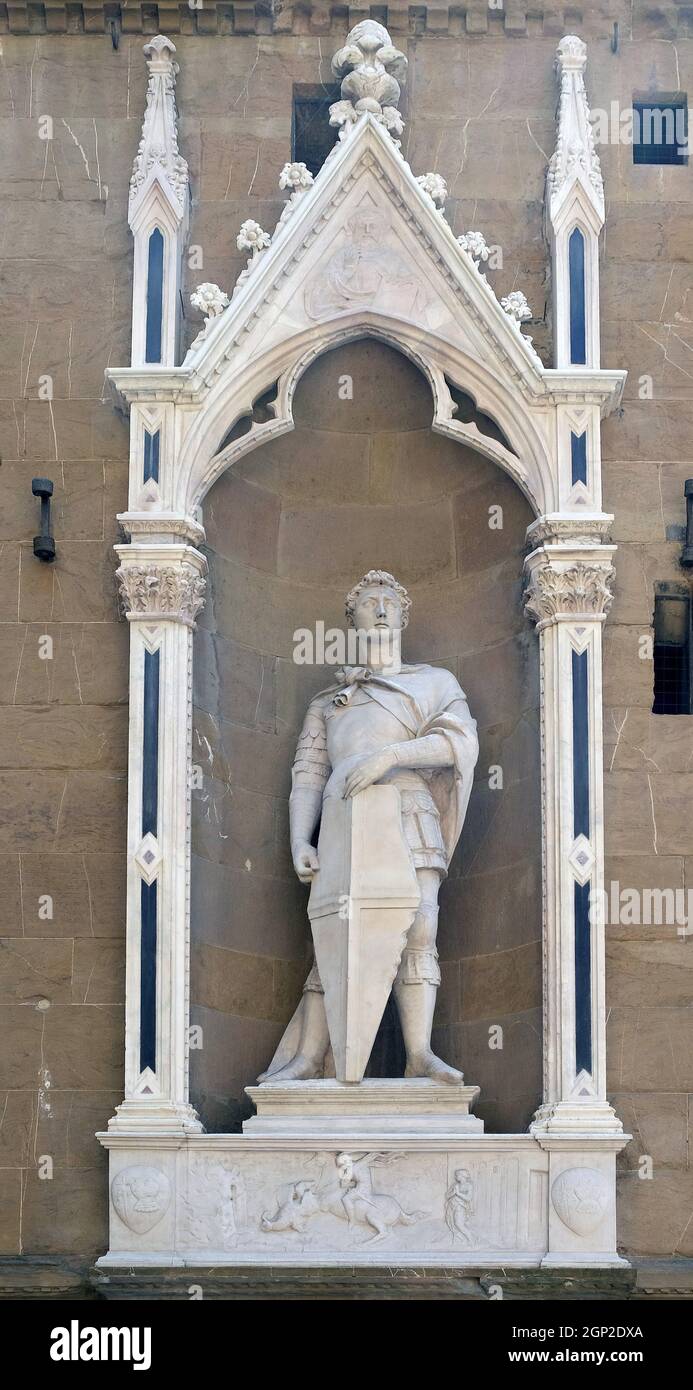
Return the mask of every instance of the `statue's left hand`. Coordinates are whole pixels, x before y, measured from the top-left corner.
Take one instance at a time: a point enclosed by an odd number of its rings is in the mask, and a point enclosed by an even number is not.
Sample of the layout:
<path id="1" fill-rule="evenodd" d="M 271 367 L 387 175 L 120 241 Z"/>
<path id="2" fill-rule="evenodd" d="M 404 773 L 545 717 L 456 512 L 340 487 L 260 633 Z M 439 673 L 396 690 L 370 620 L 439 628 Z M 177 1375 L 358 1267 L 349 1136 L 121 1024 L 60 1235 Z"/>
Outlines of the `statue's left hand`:
<path id="1" fill-rule="evenodd" d="M 377 782 L 392 769 L 395 764 L 395 760 L 390 751 L 386 748 L 364 760 L 359 766 L 350 773 L 345 782 L 344 797 L 350 798 Z"/>

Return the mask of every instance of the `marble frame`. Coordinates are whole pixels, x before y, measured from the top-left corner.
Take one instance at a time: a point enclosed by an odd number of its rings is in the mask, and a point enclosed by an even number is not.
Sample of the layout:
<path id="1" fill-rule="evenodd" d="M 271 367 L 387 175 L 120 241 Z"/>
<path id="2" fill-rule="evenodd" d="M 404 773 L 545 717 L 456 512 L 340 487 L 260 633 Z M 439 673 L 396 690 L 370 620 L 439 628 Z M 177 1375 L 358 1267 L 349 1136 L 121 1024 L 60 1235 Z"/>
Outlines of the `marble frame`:
<path id="1" fill-rule="evenodd" d="M 405 353 L 427 376 L 434 398 L 433 430 L 470 445 L 505 469 L 531 503 L 536 518 L 528 530 L 526 612 L 536 622 L 541 660 L 544 1058 L 543 1102 L 525 1136 L 473 1136 L 487 1157 L 512 1151 L 521 1165 L 530 1146 L 542 1172 L 541 1240 L 495 1251 L 498 1264 L 616 1265 L 615 1155 L 628 1139 L 606 1098 L 603 923 L 585 917 L 586 891 L 603 887 L 601 635 L 611 598 L 614 547 L 608 543 L 610 517 L 601 509 L 600 419 L 619 404 L 626 374 L 598 366 L 598 284 L 585 294 L 590 366 L 571 366 L 564 352 L 570 289 L 565 280 L 566 232 L 580 216 L 590 274 L 597 274 L 597 240 L 603 213 L 585 118 L 584 44 L 571 36 L 558 47 L 561 96 L 556 154 L 549 169 L 547 214 L 552 231 L 557 366 L 546 368 L 411 170 L 385 128 L 369 113 L 356 120 L 312 184 L 294 192 L 270 242 L 248 265 L 227 308 L 209 320 L 181 366 L 132 366 L 107 372 L 118 405 L 130 411 L 129 510 L 119 518 L 130 540 L 117 548 L 119 581 L 131 632 L 125 1097 L 100 1141 L 110 1150 L 112 1237 L 107 1263 L 273 1262 L 264 1242 L 221 1250 L 201 1239 L 180 1249 L 175 1208 L 188 1165 L 216 1161 L 224 1172 L 264 1146 L 281 1163 L 302 1144 L 287 1137 L 204 1135 L 188 1095 L 188 1060 L 192 630 L 204 598 L 206 563 L 202 553 L 204 496 L 223 471 L 259 445 L 293 428 L 292 403 L 300 376 L 317 356 L 351 339 L 373 335 Z M 384 272 L 370 303 L 342 304 L 316 314 L 314 305 L 330 303 L 333 257 L 364 208 L 380 219 L 385 246 L 406 270 L 393 290 Z M 160 653 L 156 819 L 143 831 L 146 738 L 145 653 Z M 500 444 L 457 420 L 449 383 L 464 390 L 497 422 L 508 443 Z M 163 1209 L 153 1237 L 126 1215 L 148 1172 Z M 220 448 L 232 426 L 274 385 L 273 418 Z M 156 1038 L 156 1066 L 141 1068 L 140 1033 L 145 1006 Z M 144 478 L 144 433 L 159 431 L 158 479 Z M 571 436 L 586 436 L 586 481 L 576 483 L 571 467 Z M 420 1134 L 405 1142 L 458 1155 L 472 1140 L 425 1139 Z M 146 955 L 142 934 L 143 903 L 155 883 L 155 924 Z M 454 1263 L 494 1262 L 494 1247 L 454 1250 Z M 400 1262 L 436 1263 L 436 1252 L 416 1244 L 396 1256 Z M 354 1252 L 330 1253 L 329 1244 L 310 1250 L 311 1263 L 354 1261 Z M 591 1204 L 594 1221 L 577 1209 Z"/>

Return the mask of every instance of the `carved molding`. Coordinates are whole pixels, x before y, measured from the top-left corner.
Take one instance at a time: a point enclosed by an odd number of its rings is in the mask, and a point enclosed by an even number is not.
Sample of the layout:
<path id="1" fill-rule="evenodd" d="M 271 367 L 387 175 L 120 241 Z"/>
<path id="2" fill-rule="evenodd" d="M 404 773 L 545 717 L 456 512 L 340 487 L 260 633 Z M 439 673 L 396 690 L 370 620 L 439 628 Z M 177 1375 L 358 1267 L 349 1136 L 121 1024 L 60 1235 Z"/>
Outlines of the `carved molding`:
<path id="1" fill-rule="evenodd" d="M 164 9 L 167 32 L 207 42 L 211 35 L 289 35 L 340 36 L 344 32 L 345 6 L 323 0 L 299 0 L 270 8 L 264 0 L 237 0 L 231 7 L 226 0 L 205 0 L 203 8 L 192 8 L 186 0 Z M 509 42 L 527 37 L 528 24 L 534 37 L 542 23 L 544 39 L 556 33 L 556 16 L 562 12 L 546 0 L 538 0 L 530 6 L 526 0 L 515 0 L 511 6 L 490 8 L 487 0 L 469 0 L 463 12 L 457 4 L 408 5 L 389 9 L 388 22 L 392 34 L 418 38 L 428 33 L 438 43 L 442 36 L 483 35 L 491 28 Z M 45 3 L 11 4 L 0 18 L 0 31 L 15 34 L 61 33 L 67 42 L 83 40 L 84 33 L 108 34 L 115 19 L 126 34 L 145 34 L 150 30 L 152 5 L 145 0 L 116 0 L 76 6 L 63 0 L 49 0 Z M 685 7 L 666 5 L 649 11 L 648 34 L 667 41 L 691 37 Z"/>
<path id="2" fill-rule="evenodd" d="M 175 82 L 178 66 L 171 56 L 176 52 L 175 45 L 167 38 L 159 34 L 145 44 L 143 50 L 147 59 L 149 78 L 141 137 L 131 176 L 128 215 L 130 225 L 150 175 L 153 171 L 168 194 L 174 212 L 180 220 L 185 215 L 189 178 L 187 161 L 180 155 L 178 147 Z"/>
<path id="3" fill-rule="evenodd" d="M 578 614 L 591 618 L 603 618 L 608 613 L 613 597 L 609 584 L 616 572 L 609 561 L 599 563 L 579 562 L 564 568 L 548 563 L 534 568 L 525 596 L 525 607 L 528 614 L 541 626 L 561 618 L 574 619 Z"/>
<path id="4" fill-rule="evenodd" d="M 196 565 L 184 561 L 175 565 L 155 563 L 141 564 L 123 564 L 116 572 L 122 601 L 128 619 L 175 620 L 193 627 L 205 601 L 206 579 Z"/>
<path id="5" fill-rule="evenodd" d="M 133 537 L 140 536 L 154 539 L 168 537 L 195 545 L 203 543 L 205 539 L 204 527 L 192 517 L 152 510 L 145 512 L 131 511 L 117 515 L 117 519 L 127 533 Z"/>
<path id="6" fill-rule="evenodd" d="M 599 517 L 589 516 L 583 518 L 577 517 L 555 517 L 545 516 L 530 525 L 527 530 L 527 540 L 534 547 L 546 542 L 565 542 L 572 546 L 581 545 L 595 546 L 608 541 L 613 523 L 613 517 L 609 515 Z"/>

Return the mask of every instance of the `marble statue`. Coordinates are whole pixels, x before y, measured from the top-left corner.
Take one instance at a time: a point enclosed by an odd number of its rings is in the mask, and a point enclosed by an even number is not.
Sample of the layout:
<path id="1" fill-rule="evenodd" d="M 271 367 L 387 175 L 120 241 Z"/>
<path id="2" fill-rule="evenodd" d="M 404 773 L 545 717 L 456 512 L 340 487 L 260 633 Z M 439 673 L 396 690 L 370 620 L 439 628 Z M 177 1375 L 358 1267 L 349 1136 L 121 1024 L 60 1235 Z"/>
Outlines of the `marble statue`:
<path id="1" fill-rule="evenodd" d="M 300 735 L 293 767 L 290 803 L 290 828 L 293 863 L 300 881 L 313 884 L 311 899 L 320 881 L 320 863 L 333 857 L 334 845 L 324 840 L 347 804 L 373 787 L 394 786 L 398 792 L 379 793 L 375 801 L 398 825 L 382 825 L 382 834 L 367 842 L 377 873 L 380 862 L 391 900 L 411 904 L 378 1012 L 380 1017 L 392 985 L 405 1043 L 407 1078 L 429 1077 L 437 1082 L 462 1083 L 462 1074 L 435 1055 L 431 1047 L 431 1033 L 440 974 L 436 944 L 439 890 L 464 823 L 478 751 L 476 726 L 456 677 L 443 668 L 401 662 L 400 634 L 407 625 L 411 601 L 405 589 L 386 571 L 371 570 L 354 586 L 346 600 L 347 623 L 357 631 L 363 664 L 336 669 L 336 680 L 311 700 Z M 314 963 L 297 1010 L 262 1081 L 303 1081 L 335 1074 L 323 983 Z M 358 989 L 368 987 L 369 948 L 377 971 L 376 948 L 366 929 L 359 950 Z M 403 862 L 393 882 L 381 847 L 393 843 L 392 831 L 402 836 Z M 365 1055 L 358 1070 L 338 1079 L 359 1080 L 368 1059 Z M 322 816 L 319 853 L 312 840 Z M 389 904 L 381 901 L 380 918 Z"/>

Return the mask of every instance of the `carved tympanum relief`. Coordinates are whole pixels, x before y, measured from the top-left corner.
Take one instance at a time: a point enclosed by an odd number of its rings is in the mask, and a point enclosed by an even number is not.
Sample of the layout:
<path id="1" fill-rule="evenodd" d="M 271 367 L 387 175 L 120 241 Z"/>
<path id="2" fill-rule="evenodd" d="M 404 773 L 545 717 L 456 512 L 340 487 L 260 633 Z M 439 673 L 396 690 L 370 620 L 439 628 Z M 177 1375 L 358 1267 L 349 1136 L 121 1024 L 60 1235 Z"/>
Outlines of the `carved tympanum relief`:
<path id="1" fill-rule="evenodd" d="M 427 296 L 422 282 L 388 236 L 389 228 L 386 216 L 365 201 L 346 225 L 344 243 L 332 255 L 307 286 L 305 293 L 306 312 L 311 319 L 318 320 L 365 308 L 382 312 L 416 317 L 424 314 Z"/>

